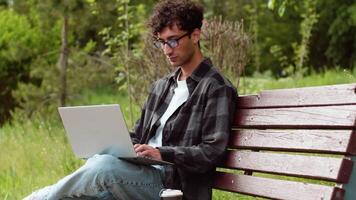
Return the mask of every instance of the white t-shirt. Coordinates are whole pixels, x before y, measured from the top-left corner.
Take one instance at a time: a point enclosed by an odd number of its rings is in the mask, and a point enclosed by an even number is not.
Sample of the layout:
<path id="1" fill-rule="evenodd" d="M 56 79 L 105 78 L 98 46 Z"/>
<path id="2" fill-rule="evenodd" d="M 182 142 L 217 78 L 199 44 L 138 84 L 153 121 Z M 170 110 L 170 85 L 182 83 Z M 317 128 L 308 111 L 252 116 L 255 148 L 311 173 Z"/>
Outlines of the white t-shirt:
<path id="1" fill-rule="evenodd" d="M 177 84 L 178 86 L 174 89 L 174 93 L 172 98 L 169 104 L 167 109 L 160 119 L 160 126 L 157 128 L 155 136 L 154 136 L 149 140 L 148 145 L 155 147 L 159 147 L 162 146 L 162 132 L 166 122 L 168 119 L 177 109 L 179 107 L 188 99 L 189 93 L 188 88 L 186 82 L 186 80 L 178 81 L 177 79 Z"/>

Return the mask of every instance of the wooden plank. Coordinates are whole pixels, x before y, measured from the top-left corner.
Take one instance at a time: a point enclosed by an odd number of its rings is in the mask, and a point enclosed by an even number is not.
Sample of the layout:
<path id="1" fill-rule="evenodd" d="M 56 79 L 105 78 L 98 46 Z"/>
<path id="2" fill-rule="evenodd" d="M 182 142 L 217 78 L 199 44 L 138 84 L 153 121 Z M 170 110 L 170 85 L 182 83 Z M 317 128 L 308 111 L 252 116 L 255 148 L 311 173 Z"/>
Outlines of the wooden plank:
<path id="1" fill-rule="evenodd" d="M 241 130 L 236 130 L 231 133 L 229 147 L 232 148 L 236 148 L 256 150 L 277 150 L 284 151 L 305 152 L 346 154 L 351 155 L 356 155 L 356 134 L 351 130 L 278 130 L 266 129 L 268 130 L 250 129 L 243 129 Z"/>
<path id="2" fill-rule="evenodd" d="M 297 182 L 281 180 L 250 176 L 243 175 L 231 174 L 221 172 L 217 172 L 214 181 L 214 188 L 234 192 L 256 196 L 277 199 L 300 200 L 314 200 L 318 199 L 327 200 L 331 199 L 336 200 L 342 200 L 344 195 L 344 190 L 339 188 L 328 186 Z"/>
<path id="3" fill-rule="evenodd" d="M 339 183 L 347 183 L 351 174 L 352 166 L 353 162 L 347 159 L 326 157 L 313 156 L 295 155 L 276 153 L 257 152 L 245 151 L 229 151 L 222 167 L 245 170 L 284 175 L 307 178 L 332 181 Z"/>
<path id="4" fill-rule="evenodd" d="M 302 106 L 332 105 L 356 104 L 356 84 L 340 84 L 342 85 L 321 86 L 313 87 L 297 88 L 289 89 L 269 90 L 263 91 L 258 95 L 245 96 L 239 97 L 238 107 L 243 108 L 270 107 Z"/>
<path id="5" fill-rule="evenodd" d="M 356 156 L 351 157 L 351 159 L 354 163 L 352 171 L 352 176 L 351 174 L 350 181 L 349 180 L 348 184 L 343 185 L 343 187 L 345 190 L 345 200 L 355 200 L 356 198 L 356 166 Z"/>
<path id="6" fill-rule="evenodd" d="M 336 106 L 306 107 L 280 108 L 258 109 L 239 109 L 233 125 L 242 128 L 301 128 L 306 129 L 311 128 L 318 129 L 356 129 L 354 124 L 356 119 L 356 106 L 352 105 L 348 105 L 344 106 Z"/>

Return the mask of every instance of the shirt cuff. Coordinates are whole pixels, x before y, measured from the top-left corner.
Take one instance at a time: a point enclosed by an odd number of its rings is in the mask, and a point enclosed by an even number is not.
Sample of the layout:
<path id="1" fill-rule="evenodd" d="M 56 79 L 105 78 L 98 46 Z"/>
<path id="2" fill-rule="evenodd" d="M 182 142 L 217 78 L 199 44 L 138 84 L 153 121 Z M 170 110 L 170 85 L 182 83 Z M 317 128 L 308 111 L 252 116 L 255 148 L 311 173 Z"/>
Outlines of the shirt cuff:
<path id="1" fill-rule="evenodd" d="M 174 149 L 170 147 L 166 146 L 161 146 L 163 147 L 157 147 L 157 148 L 160 152 L 162 159 L 162 160 L 174 163 L 174 158 L 175 156 Z"/>

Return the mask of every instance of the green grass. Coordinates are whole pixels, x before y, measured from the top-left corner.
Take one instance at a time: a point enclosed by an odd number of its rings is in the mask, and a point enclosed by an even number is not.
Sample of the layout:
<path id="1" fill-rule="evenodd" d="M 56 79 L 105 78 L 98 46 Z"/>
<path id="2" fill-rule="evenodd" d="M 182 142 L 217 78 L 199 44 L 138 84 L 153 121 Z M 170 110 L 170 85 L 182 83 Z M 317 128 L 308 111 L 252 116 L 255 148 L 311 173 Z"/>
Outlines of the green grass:
<path id="1" fill-rule="evenodd" d="M 6 125 L 1 128 L 0 137 L 0 189 L 0 199 L 21 199 L 24 195 L 29 193 L 33 190 L 52 183 L 69 173 L 81 164 L 80 160 L 75 159 L 68 144 L 62 128 L 58 126 L 42 121 L 37 120 L 24 123 L 15 123 L 11 125 Z"/>
<path id="2" fill-rule="evenodd" d="M 320 74 L 313 73 L 312 75 L 305 77 L 300 79 L 291 77 L 277 79 L 273 78 L 268 74 L 257 74 L 253 77 L 241 78 L 240 85 L 239 94 L 253 94 L 263 90 L 273 89 L 292 88 L 304 87 L 308 86 L 312 86 L 331 85 L 335 84 L 356 83 L 356 69 L 351 71 L 347 70 L 333 69 L 335 70 L 330 70 Z"/>
<path id="3" fill-rule="evenodd" d="M 19 120 L 15 120 L 12 124 L 7 124 L 0 128 L 0 199 L 12 200 L 21 199 L 32 191 L 55 182 L 60 178 L 68 174 L 80 166 L 82 162 L 74 157 L 65 135 L 63 127 L 58 117 L 38 116 L 30 120 L 23 121 Z M 265 89 L 296 87 L 348 83 L 356 82 L 356 69 L 352 72 L 346 72 L 334 70 L 321 74 L 314 74 L 310 76 L 299 80 L 288 78 L 278 80 L 271 78 L 267 75 L 259 75 L 252 78 L 246 78 L 241 83 L 240 94 L 252 94 Z M 125 94 L 109 88 L 92 91 L 85 90 L 69 103 L 72 105 L 87 105 L 117 103 L 121 104 L 124 109 L 125 116 L 129 124 L 133 124 L 130 118 L 127 96 Z M 247 196 L 214 190 L 214 200 L 250 199 L 255 199 Z M 136 105 L 134 108 L 134 117 L 138 117 L 139 109 Z"/>

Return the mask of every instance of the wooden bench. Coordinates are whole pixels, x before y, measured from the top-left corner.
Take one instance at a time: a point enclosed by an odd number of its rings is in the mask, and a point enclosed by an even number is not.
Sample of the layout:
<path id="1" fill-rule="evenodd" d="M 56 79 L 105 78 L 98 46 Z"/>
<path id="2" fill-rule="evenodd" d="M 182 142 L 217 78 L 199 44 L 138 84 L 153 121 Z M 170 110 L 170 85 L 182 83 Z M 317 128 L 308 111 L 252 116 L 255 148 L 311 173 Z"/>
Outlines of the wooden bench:
<path id="1" fill-rule="evenodd" d="M 214 181 L 214 188 L 222 190 L 255 196 L 276 199 L 298 199 L 302 200 L 315 199 L 323 200 L 330 199 L 356 199 L 356 164 L 352 163 L 356 161 L 356 84 L 346 84 L 327 86 L 263 91 L 258 95 L 245 96 L 239 97 L 238 110 L 235 120 L 229 146 L 229 150 L 223 163 L 216 173 Z"/>

